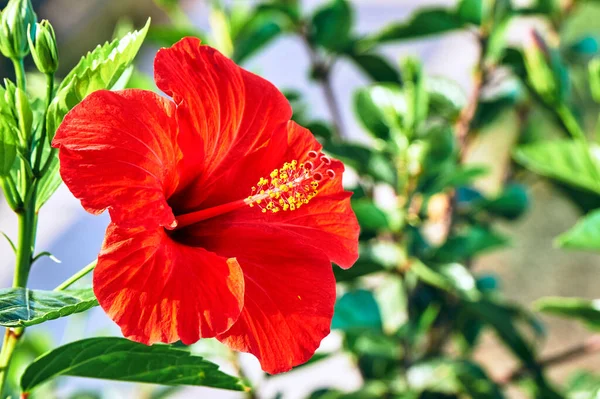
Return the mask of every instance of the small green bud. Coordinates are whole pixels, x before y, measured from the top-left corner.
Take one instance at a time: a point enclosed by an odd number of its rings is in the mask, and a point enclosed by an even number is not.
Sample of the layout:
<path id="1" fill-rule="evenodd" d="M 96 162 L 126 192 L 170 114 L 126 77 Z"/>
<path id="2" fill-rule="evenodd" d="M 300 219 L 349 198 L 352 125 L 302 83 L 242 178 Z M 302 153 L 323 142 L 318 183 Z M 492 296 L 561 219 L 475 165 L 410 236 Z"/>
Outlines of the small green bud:
<path id="1" fill-rule="evenodd" d="M 529 42 L 524 51 L 525 63 L 528 79 L 535 91 L 548 103 L 553 105 L 564 102 L 566 96 L 569 90 L 569 83 L 567 71 L 560 59 L 558 52 L 555 48 L 550 47 L 536 31 L 532 30 L 529 38 Z"/>
<path id="2" fill-rule="evenodd" d="M 30 0 L 10 0 L 2 12 L 0 18 L 0 52 L 6 57 L 12 59 L 22 59 L 28 54 L 29 50 L 28 38 L 27 37 L 29 33 L 35 34 L 35 29 L 28 33 L 28 26 L 35 26 L 37 18 L 32 6 Z"/>
<path id="3" fill-rule="evenodd" d="M 595 58 L 590 62 L 588 67 L 589 69 L 589 80 L 591 93 L 594 100 L 598 103 L 600 103 L 600 58 Z"/>
<path id="4" fill-rule="evenodd" d="M 17 112 L 19 124 L 23 133 L 25 136 L 25 140 L 27 141 L 31 135 L 33 122 L 33 114 L 29 100 L 27 95 L 24 91 L 17 87 L 15 94 L 15 107 Z"/>
<path id="5" fill-rule="evenodd" d="M 57 70 L 58 64 L 58 54 L 54 30 L 51 24 L 46 20 L 42 20 L 41 23 L 37 23 L 36 26 L 32 25 L 30 27 L 30 36 L 28 36 L 29 45 L 34 62 L 39 71 L 45 74 L 52 74 Z"/>

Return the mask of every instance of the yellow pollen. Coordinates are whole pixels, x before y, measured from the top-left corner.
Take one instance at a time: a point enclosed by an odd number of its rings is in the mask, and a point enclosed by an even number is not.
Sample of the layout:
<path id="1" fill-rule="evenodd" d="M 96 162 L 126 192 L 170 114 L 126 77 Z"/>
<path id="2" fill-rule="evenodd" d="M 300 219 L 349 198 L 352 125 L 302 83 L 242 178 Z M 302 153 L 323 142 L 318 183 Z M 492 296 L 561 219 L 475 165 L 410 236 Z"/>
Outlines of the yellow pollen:
<path id="1" fill-rule="evenodd" d="M 333 174 L 319 169 L 327 169 L 329 164 L 321 160 L 323 154 L 319 154 L 316 158 L 309 151 L 308 156 L 310 162 L 304 162 L 300 163 L 296 160 L 287 161 L 279 168 L 272 170 L 268 178 L 261 177 L 258 181 L 256 185 L 251 188 L 251 195 L 246 198 L 244 202 L 251 207 L 258 206 L 264 214 L 270 211 L 274 213 L 281 211 L 293 211 L 310 202 L 317 194 L 317 188 L 323 183 L 323 179 Z"/>

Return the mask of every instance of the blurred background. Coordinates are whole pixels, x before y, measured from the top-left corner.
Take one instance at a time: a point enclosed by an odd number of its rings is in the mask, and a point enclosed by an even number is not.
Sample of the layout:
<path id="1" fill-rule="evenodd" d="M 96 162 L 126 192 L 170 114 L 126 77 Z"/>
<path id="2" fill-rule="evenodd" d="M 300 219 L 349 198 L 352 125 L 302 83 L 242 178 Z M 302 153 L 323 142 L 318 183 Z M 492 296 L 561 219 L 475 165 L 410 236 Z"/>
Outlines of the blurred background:
<path id="1" fill-rule="evenodd" d="M 233 373 L 241 371 L 253 384 L 255 398 L 372 398 L 555 397 L 600 398 L 600 356 L 593 332 L 600 324 L 599 311 L 590 305 L 585 316 L 550 311 L 535 301 L 545 297 L 597 298 L 600 275 L 598 252 L 560 248 L 555 238 L 573 227 L 581 217 L 600 205 L 598 193 L 551 171 L 555 160 L 559 169 L 563 158 L 550 156 L 546 170 L 516 150 L 521 145 L 568 137 L 569 128 L 555 111 L 565 101 L 591 143 L 596 143 L 595 126 L 598 113 L 587 65 L 600 53 L 600 1 L 497 1 L 488 17 L 472 17 L 486 1 L 331 0 L 278 1 L 271 11 L 260 1 L 144 0 L 34 0 L 37 16 L 53 22 L 61 54 L 58 76 L 64 76 L 88 50 L 143 24 L 151 16 L 152 26 L 127 86 L 155 89 L 151 78 L 153 57 L 159 47 L 169 45 L 184 35 L 198 35 L 248 69 L 270 80 L 290 97 L 297 120 L 309 127 L 331 153 L 350 167 L 344 182 L 355 192 L 355 205 L 362 226 L 361 259 L 350 275 L 337 272 L 340 288 L 332 335 L 324 341 L 317 361 L 282 376 L 266 377 L 253 356 L 234 356 L 218 343 L 208 339 L 191 348 Z M 63 185 L 41 210 L 37 248 L 51 252 L 61 263 L 45 258 L 34 264 L 29 285 L 36 289 L 52 289 L 97 256 L 109 217 L 88 215 Z M 244 398 L 245 394 L 201 388 L 158 388 L 146 385 L 64 378 L 37 392 L 36 398 Z M 28 329 L 22 362 L 56 345 L 95 335 L 119 335 L 119 330 L 97 307 L 90 311 Z M 0 240 L 0 286 L 10 287 L 13 259 L 9 244 Z M 409 124 L 413 93 L 422 90 L 429 96 L 419 126 Z M 547 64 L 546 79 L 569 93 L 556 100 L 554 91 L 536 83 L 534 65 Z M 16 236 L 16 219 L 8 206 L 0 201 L 0 229 L 10 236 Z M 490 300 L 480 307 L 471 306 L 471 288 Z M 0 77 L 13 78 L 11 64 L 0 59 Z M 430 18 L 429 10 L 446 10 L 447 16 Z M 418 268 L 415 264 L 440 275 L 442 283 Z M 286 12 L 300 10 L 298 26 Z M 415 396 L 400 394 L 408 385 Z M 351 31 L 348 42 L 338 33 Z M 467 20 L 457 22 L 457 11 Z M 317 29 L 303 32 L 299 26 Z"/>

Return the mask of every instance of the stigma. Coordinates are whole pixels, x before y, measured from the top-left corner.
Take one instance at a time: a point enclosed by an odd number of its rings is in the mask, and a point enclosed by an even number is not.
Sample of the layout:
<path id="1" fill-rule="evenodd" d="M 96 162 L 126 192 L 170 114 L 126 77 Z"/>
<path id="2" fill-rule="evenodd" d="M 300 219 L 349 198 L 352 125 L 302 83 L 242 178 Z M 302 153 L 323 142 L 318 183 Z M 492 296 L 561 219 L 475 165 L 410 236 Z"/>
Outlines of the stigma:
<path id="1" fill-rule="evenodd" d="M 331 161 L 328 157 L 315 151 L 308 151 L 308 161 L 299 164 L 297 160 L 286 161 L 281 168 L 273 170 L 267 178 L 261 177 L 255 186 L 251 187 L 251 194 L 244 201 L 249 207 L 257 207 L 264 213 L 270 212 L 275 213 L 282 211 L 294 211 L 309 203 L 319 192 L 319 187 L 328 179 L 335 178 L 335 172 L 329 168 Z"/>

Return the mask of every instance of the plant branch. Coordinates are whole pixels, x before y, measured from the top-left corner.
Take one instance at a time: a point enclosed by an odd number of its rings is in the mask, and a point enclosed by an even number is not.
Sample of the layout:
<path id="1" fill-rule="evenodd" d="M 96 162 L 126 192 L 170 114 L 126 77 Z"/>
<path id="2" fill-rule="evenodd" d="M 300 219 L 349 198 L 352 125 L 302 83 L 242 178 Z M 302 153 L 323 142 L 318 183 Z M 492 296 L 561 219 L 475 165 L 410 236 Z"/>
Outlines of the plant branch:
<path id="1" fill-rule="evenodd" d="M 62 291 L 68 288 L 76 282 L 91 272 L 95 268 L 97 264 L 97 260 L 94 260 L 86 266 L 55 288 L 54 291 Z"/>
<path id="2" fill-rule="evenodd" d="M 334 92 L 331 77 L 331 72 L 333 64 L 325 62 L 319 55 L 316 49 L 311 42 L 306 33 L 306 29 L 301 29 L 300 36 L 307 50 L 311 66 L 311 69 L 322 88 L 329 111 L 331 115 L 333 125 L 335 130 L 334 135 L 335 140 L 339 141 L 346 136 L 343 123 L 343 120 L 340 108 Z"/>
<path id="3" fill-rule="evenodd" d="M 22 58 L 20 59 L 12 59 L 13 64 L 14 68 L 17 87 L 25 91 L 26 85 L 25 73 L 23 60 Z"/>
<path id="4" fill-rule="evenodd" d="M 582 343 L 566 349 L 542 359 L 538 362 L 538 366 L 541 368 L 554 366 L 575 360 L 581 357 L 587 356 L 595 353 L 600 352 L 600 335 L 594 335 Z M 516 382 L 522 379 L 528 375 L 530 368 L 524 366 L 510 372 L 496 381 L 501 385 L 508 385 Z"/>

